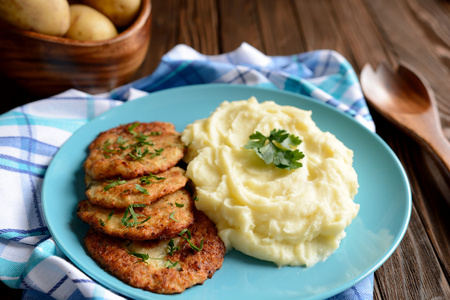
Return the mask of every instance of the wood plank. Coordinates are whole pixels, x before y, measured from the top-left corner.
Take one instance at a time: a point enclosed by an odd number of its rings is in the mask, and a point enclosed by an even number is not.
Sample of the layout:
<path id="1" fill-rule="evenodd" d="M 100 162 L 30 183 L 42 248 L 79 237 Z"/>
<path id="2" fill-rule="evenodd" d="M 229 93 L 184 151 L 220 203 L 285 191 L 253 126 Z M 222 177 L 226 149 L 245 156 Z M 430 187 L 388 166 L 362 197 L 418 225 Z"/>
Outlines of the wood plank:
<path id="1" fill-rule="evenodd" d="M 373 17 L 365 5 L 361 0 L 349 0 L 347 1 L 331 1 L 330 4 L 334 9 L 337 20 L 339 31 L 344 33 L 346 43 L 350 49 L 355 64 L 355 68 L 358 73 L 364 65 L 368 63 L 374 66 L 378 65 L 381 61 L 394 62 L 393 57 L 377 25 L 373 21 Z"/>
<path id="2" fill-rule="evenodd" d="M 448 47 L 450 47 L 450 2 L 443 2 L 439 0 L 406 0 L 407 4 L 411 10 L 412 15 L 421 26 L 428 38 L 433 40 L 432 46 L 434 46 L 437 54 L 440 54 L 439 44 L 446 48 L 448 54 Z M 442 59 L 449 59 L 450 56 L 447 56 Z M 447 64 L 447 68 L 449 68 L 450 64 Z"/>
<path id="3" fill-rule="evenodd" d="M 257 17 L 255 3 L 252 1 L 230 0 L 218 0 L 219 18 L 219 25 L 220 35 L 219 33 L 221 47 L 220 48 L 221 52 L 229 52 L 239 47 L 241 43 L 246 42 L 259 50 L 263 50 L 263 44 L 259 24 L 259 18 Z"/>
<path id="4" fill-rule="evenodd" d="M 135 79 L 137 79 L 147 75 L 154 71 L 158 65 L 162 56 L 166 53 L 178 43 L 177 37 L 178 35 L 180 24 L 179 15 L 180 5 L 180 1 L 176 0 L 166 0 L 162 1 L 152 1 L 152 22 L 151 39 L 147 57 L 140 69 L 135 75 Z"/>
<path id="5" fill-rule="evenodd" d="M 218 29 L 218 19 L 216 3 L 214 0 L 187 0 L 181 1 L 180 22 L 179 35 L 178 42 L 186 44 L 192 47 L 203 54 L 212 55 L 219 54 Z"/>
<path id="6" fill-rule="evenodd" d="M 304 0 L 295 0 L 296 13 L 299 19 L 305 42 L 307 51 L 322 49 L 332 49 L 340 53 L 350 60 L 351 59 L 344 35 L 340 33 L 342 29 L 338 26 L 335 13 L 330 0 L 318 0 L 314 1 Z"/>
<path id="7" fill-rule="evenodd" d="M 375 274 L 380 287 L 381 297 L 384 299 L 448 299 L 450 296 L 450 288 L 439 264 L 430 262 L 435 261 L 435 253 L 431 246 L 426 233 L 419 222 L 420 218 L 415 207 L 412 213 L 411 224 L 408 229 L 403 240 L 398 249 L 391 257 Z"/>
<path id="8" fill-rule="evenodd" d="M 306 47 L 295 12 L 295 8 L 293 2 L 285 0 L 278 1 L 266 0 L 255 1 L 257 13 L 258 13 L 263 43 L 263 51 L 268 55 L 289 55 L 307 51 Z"/>
<path id="9" fill-rule="evenodd" d="M 217 9 L 213 0 L 186 1 L 170 0 L 154 1 L 152 9 L 153 15 L 152 33 L 150 45 L 147 58 L 144 62 L 139 72 L 135 75 L 135 80 L 153 72 L 159 64 L 161 57 L 178 44 L 185 44 L 192 47 L 202 53 L 210 55 L 219 53 L 218 30 L 218 20 Z"/>
<path id="10" fill-rule="evenodd" d="M 448 216 L 450 209 L 450 188 L 448 184 L 450 181 L 450 174 L 444 174 L 440 172 L 436 165 L 434 160 L 426 153 L 421 156 L 418 155 L 419 151 L 410 151 L 408 170 L 408 174 L 414 174 L 414 176 L 410 176 L 412 191 L 414 198 L 414 204 L 419 213 L 423 225 L 431 242 L 448 282 L 450 282 L 450 261 L 449 259 L 450 251 L 450 220 Z"/>

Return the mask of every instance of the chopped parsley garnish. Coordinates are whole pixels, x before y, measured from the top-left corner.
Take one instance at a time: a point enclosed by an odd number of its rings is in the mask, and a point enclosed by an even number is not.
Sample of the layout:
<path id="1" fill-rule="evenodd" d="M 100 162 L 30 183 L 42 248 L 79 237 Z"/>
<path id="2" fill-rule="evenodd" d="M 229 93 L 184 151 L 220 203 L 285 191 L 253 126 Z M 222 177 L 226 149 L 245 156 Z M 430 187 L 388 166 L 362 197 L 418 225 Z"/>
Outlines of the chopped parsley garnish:
<path id="1" fill-rule="evenodd" d="M 119 194 L 121 195 L 127 193 L 131 192 L 130 191 L 130 189 L 126 189 L 124 190 Z"/>
<path id="2" fill-rule="evenodd" d="M 180 247 L 176 247 L 173 239 L 171 239 L 168 244 L 167 249 L 168 252 L 165 254 L 168 255 L 173 256 L 174 252 L 175 252 L 181 249 Z"/>
<path id="3" fill-rule="evenodd" d="M 124 180 L 119 180 L 121 179 L 114 181 L 113 181 L 108 180 L 106 181 L 111 183 L 107 185 L 103 188 L 104 191 L 108 191 L 109 189 L 122 184 L 124 184 L 127 182 Z"/>
<path id="4" fill-rule="evenodd" d="M 200 200 L 199 199 L 196 195 L 193 200 L 196 201 Z"/>
<path id="5" fill-rule="evenodd" d="M 175 202 L 176 207 L 180 207 L 180 208 L 184 207 L 184 204 L 182 204 Z"/>
<path id="6" fill-rule="evenodd" d="M 109 141 L 109 139 L 107 139 L 103 144 L 102 150 L 105 152 L 109 153 L 116 152 L 120 152 L 120 150 L 112 148 L 108 148 L 112 145 Z M 105 159 L 110 157 L 106 154 L 104 154 Z"/>
<path id="7" fill-rule="evenodd" d="M 108 219 L 109 221 L 114 213 L 114 211 L 111 211 L 107 218 L 107 221 Z"/>
<path id="8" fill-rule="evenodd" d="M 158 132 L 150 132 L 150 135 L 153 136 L 158 136 L 162 134 L 162 132 L 160 131 L 156 131 Z"/>
<path id="9" fill-rule="evenodd" d="M 180 222 L 174 218 L 174 216 L 175 212 L 172 212 L 169 217 L 171 219 L 176 222 Z"/>
<path id="10" fill-rule="evenodd" d="M 121 220 L 122 225 L 126 226 L 127 227 L 134 227 L 143 223 L 147 221 L 152 217 L 150 216 L 148 217 L 144 220 L 139 222 L 137 218 L 139 217 L 143 217 L 143 215 L 138 215 L 140 214 L 135 213 L 134 208 L 144 207 L 147 205 L 143 204 L 132 204 L 127 207 L 127 208 Z"/>
<path id="11" fill-rule="evenodd" d="M 290 170 L 296 169 L 302 166 L 302 163 L 298 161 L 303 158 L 304 154 L 297 149 L 293 150 L 292 149 L 301 144 L 300 138 L 294 135 L 290 134 L 285 130 L 273 129 L 268 137 L 257 131 L 249 136 L 249 140 L 244 147 L 246 149 L 253 149 L 259 157 L 263 159 L 268 164 L 272 163 L 278 168 Z"/>
<path id="12" fill-rule="evenodd" d="M 138 122 L 136 122 L 134 123 L 127 128 L 128 132 L 134 136 L 135 138 L 138 134 L 133 130 L 141 123 Z"/>
<path id="13" fill-rule="evenodd" d="M 163 180 L 166 178 L 164 177 L 159 177 L 153 174 L 149 174 L 151 175 L 145 176 L 140 178 L 140 182 L 143 184 L 150 184 L 152 183 L 151 179 L 158 180 Z"/>
<path id="14" fill-rule="evenodd" d="M 143 253 L 131 252 L 126 252 L 129 254 L 141 259 L 142 260 L 140 260 L 135 263 L 143 262 L 147 264 L 148 264 L 147 260 L 150 258 L 148 254 Z"/>
<path id="15" fill-rule="evenodd" d="M 143 134 L 144 133 L 139 133 L 139 135 L 137 136 L 135 136 L 135 138 L 137 141 L 137 143 L 132 146 L 136 147 L 140 147 L 146 145 L 154 146 L 153 145 L 155 144 L 151 141 L 147 141 L 148 136 Z"/>
<path id="16" fill-rule="evenodd" d="M 126 142 L 120 135 L 117 141 L 120 149 L 124 150 L 128 148 L 132 148 L 130 152 L 123 155 L 130 156 L 134 160 L 139 160 L 143 159 L 146 155 L 150 155 L 150 158 L 154 158 L 155 156 L 159 156 L 164 149 L 155 149 L 154 152 L 151 152 L 148 147 L 145 147 L 145 149 L 140 149 L 145 146 L 154 146 L 154 144 L 150 139 L 149 141 L 149 136 L 160 135 L 162 132 L 151 132 L 147 135 L 141 132 L 137 133 L 134 129 L 141 123 L 136 122 L 128 126 L 127 130 L 133 137 L 134 143 L 130 143 L 126 146 L 122 145 Z"/>
<path id="17" fill-rule="evenodd" d="M 138 184 L 135 184 L 135 188 L 140 192 L 144 194 L 150 195 L 148 194 L 150 194 L 147 189 L 144 188 Z"/>
<path id="18" fill-rule="evenodd" d="M 126 140 L 124 140 L 122 136 L 119 136 L 116 141 L 117 144 L 119 144 L 119 148 L 122 150 L 124 150 L 130 147 L 129 145 L 125 146 L 124 144 L 128 141 Z"/>
<path id="19" fill-rule="evenodd" d="M 101 226 L 105 226 L 105 224 L 103 220 L 101 219 L 99 219 L 99 222 Z"/>
<path id="20" fill-rule="evenodd" d="M 169 259 L 168 258 L 165 264 L 165 267 L 168 268 L 173 268 L 177 266 L 178 262 L 178 261 L 173 262 Z"/>
<path id="21" fill-rule="evenodd" d="M 109 141 L 109 139 L 108 139 L 104 142 L 103 147 L 103 151 L 108 152 L 113 152 L 118 150 L 107 148 L 112 145 Z"/>
<path id="22" fill-rule="evenodd" d="M 156 156 L 160 156 L 162 152 L 164 149 L 165 148 L 160 148 L 162 149 L 155 149 L 155 152 L 151 154 L 151 158 L 154 158 Z"/>
<path id="23" fill-rule="evenodd" d="M 120 144 L 124 144 L 126 141 L 126 139 L 125 141 L 121 135 L 117 138 L 116 143 Z"/>
<path id="24" fill-rule="evenodd" d="M 204 241 L 203 237 L 202 239 L 199 247 L 195 246 L 191 241 L 191 234 L 189 230 L 187 229 L 183 229 L 179 234 L 179 236 L 188 242 L 191 248 L 198 252 L 202 250 Z M 186 232 L 188 236 L 188 237 L 183 236 Z"/>
<path id="25" fill-rule="evenodd" d="M 143 152 L 142 151 L 140 148 L 137 147 L 127 154 L 135 160 L 139 160 L 143 158 L 146 154 L 150 153 L 148 147 L 145 148 Z"/>

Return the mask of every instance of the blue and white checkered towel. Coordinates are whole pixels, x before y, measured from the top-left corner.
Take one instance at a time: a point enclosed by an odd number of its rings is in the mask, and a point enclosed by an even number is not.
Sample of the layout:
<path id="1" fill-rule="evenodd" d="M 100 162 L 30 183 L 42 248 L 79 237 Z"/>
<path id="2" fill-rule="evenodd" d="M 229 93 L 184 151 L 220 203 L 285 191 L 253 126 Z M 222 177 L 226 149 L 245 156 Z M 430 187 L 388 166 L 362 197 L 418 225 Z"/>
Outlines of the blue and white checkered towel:
<path id="1" fill-rule="evenodd" d="M 202 55 L 186 45 L 178 45 L 164 56 L 156 71 L 151 75 L 104 95 L 93 96 L 74 90 L 16 108 L 0 116 L 0 279 L 7 285 L 13 288 L 25 289 L 24 299 L 44 299 L 52 297 L 58 299 L 124 299 L 94 282 L 67 260 L 50 235 L 44 219 L 41 204 L 41 188 L 47 167 L 55 153 L 74 132 L 94 117 L 122 103 L 154 91 L 191 84 L 223 83 L 253 85 L 296 92 L 327 103 L 347 113 L 374 132 L 375 128 L 367 107 L 356 75 L 350 64 L 339 54 L 333 51 L 322 50 L 287 56 L 267 56 L 245 43 L 233 52 L 215 56 Z M 332 299 L 373 299 L 373 274 L 353 287 Z"/>

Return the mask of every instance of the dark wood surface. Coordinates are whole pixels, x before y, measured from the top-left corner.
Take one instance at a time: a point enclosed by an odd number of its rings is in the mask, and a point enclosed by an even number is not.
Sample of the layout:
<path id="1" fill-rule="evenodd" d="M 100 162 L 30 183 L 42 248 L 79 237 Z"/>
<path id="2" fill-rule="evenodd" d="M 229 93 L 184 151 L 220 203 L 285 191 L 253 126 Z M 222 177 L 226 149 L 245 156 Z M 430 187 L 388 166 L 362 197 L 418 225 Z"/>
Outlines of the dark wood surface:
<path id="1" fill-rule="evenodd" d="M 205 54 L 217 54 L 233 50 L 245 41 L 268 55 L 288 55 L 316 49 L 334 49 L 346 57 L 358 73 L 367 62 L 374 66 L 383 60 L 394 66 L 402 62 L 412 66 L 428 80 L 436 95 L 442 125 L 446 136 L 450 139 L 450 0 L 297 0 L 252 0 L 153 0 L 153 12 L 152 39 L 146 60 L 135 77 L 139 78 L 153 72 L 163 54 L 179 43 L 184 43 Z M 398 248 L 382 267 L 375 272 L 374 299 L 450 299 L 450 174 L 439 169 L 428 153 L 410 138 L 371 109 L 377 128 L 377 133 L 385 140 L 398 156 L 406 170 L 411 186 L 413 198 L 413 208 L 410 224 L 403 240 Z M 37 98 L 26 93 L 5 78 L 0 78 L 0 88 L 2 92 L 1 113 Z M 0 288 L 3 299 L 14 299 L 20 297 L 21 292 L 7 288 L 2 284 Z"/>

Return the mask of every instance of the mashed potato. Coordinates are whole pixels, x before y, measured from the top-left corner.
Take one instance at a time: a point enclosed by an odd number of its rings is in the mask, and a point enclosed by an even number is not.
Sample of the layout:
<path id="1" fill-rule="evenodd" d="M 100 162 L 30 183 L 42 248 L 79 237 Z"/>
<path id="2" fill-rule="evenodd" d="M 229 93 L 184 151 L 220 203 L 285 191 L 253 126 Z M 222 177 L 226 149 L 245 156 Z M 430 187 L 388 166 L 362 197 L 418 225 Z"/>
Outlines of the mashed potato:
<path id="1" fill-rule="evenodd" d="M 358 190 L 357 176 L 352 166 L 353 152 L 344 146 L 334 135 L 320 130 L 311 119 L 311 112 L 288 106 L 282 106 L 270 101 L 260 103 L 254 98 L 245 101 L 223 102 L 209 118 L 197 121 L 187 126 L 182 135 L 182 140 L 190 147 L 185 159 L 188 164 L 187 175 L 195 183 L 198 199 L 196 206 L 204 212 L 216 223 L 219 233 L 228 250 L 234 248 L 248 255 L 264 260 L 271 261 L 278 265 L 309 266 L 324 260 L 337 249 L 341 240 L 345 235 L 345 229 L 357 215 L 360 206 L 352 201 Z M 292 171 L 276 168 L 273 164 L 268 165 L 251 150 L 244 148 L 251 134 L 258 130 L 267 137 L 272 129 L 284 129 L 289 133 L 298 136 L 303 141 L 298 148 L 306 155 L 301 161 L 303 166 Z"/>

